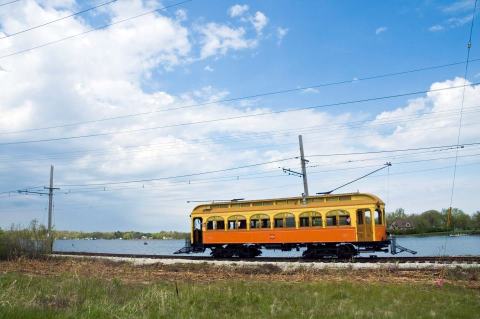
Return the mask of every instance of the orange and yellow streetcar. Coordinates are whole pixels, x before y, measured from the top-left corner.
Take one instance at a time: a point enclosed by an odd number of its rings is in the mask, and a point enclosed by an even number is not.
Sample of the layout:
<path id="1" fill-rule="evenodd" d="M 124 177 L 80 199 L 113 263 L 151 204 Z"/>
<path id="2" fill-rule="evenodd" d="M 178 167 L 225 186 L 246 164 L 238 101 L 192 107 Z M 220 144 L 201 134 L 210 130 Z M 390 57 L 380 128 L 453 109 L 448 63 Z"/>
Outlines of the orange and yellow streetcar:
<path id="1" fill-rule="evenodd" d="M 212 256 L 219 258 L 234 257 L 251 258 L 261 255 L 261 249 L 278 249 L 283 251 L 304 248 L 303 256 L 307 258 L 335 257 L 350 258 L 362 252 L 387 252 L 390 244 L 386 228 L 384 202 L 375 195 L 363 193 L 342 194 L 241 201 L 217 202 L 199 205 L 191 212 L 191 230 L 190 247 L 182 252 L 202 252 L 210 248 Z"/>

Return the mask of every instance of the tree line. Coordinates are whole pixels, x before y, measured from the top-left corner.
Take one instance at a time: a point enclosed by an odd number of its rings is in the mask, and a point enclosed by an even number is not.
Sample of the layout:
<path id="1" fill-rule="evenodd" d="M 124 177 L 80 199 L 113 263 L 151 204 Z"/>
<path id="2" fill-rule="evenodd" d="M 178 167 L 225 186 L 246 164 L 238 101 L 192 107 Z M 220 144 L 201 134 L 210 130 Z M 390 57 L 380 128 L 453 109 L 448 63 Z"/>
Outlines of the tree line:
<path id="1" fill-rule="evenodd" d="M 419 214 L 407 214 L 403 208 L 399 208 L 392 212 L 386 214 L 387 226 L 390 232 L 396 234 L 416 234 L 440 232 L 459 231 L 480 231 L 480 211 L 475 212 L 472 216 L 459 209 L 457 208 L 452 208 L 450 222 L 448 224 L 448 209 L 442 209 L 441 211 L 433 210 L 428 210 Z M 412 227 L 404 230 L 394 229 L 390 227 L 395 221 L 408 221 Z"/>
<path id="2" fill-rule="evenodd" d="M 71 231 L 67 231 L 55 230 L 54 235 L 56 239 L 123 239 L 127 240 L 138 239 L 184 239 L 189 237 L 189 233 L 173 231 L 148 232 L 128 231 L 102 232 L 91 232 Z"/>

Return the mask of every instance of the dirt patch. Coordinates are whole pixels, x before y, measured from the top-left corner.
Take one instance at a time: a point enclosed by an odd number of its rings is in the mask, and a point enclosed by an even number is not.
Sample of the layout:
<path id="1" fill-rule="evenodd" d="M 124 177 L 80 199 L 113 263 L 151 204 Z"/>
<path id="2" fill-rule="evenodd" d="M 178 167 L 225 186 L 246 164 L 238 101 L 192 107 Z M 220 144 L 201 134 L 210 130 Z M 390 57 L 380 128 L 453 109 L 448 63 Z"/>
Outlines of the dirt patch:
<path id="1" fill-rule="evenodd" d="M 149 283 L 157 281 L 173 281 L 206 282 L 222 280 L 275 281 L 295 282 L 332 281 L 392 283 L 423 283 L 438 285 L 448 284 L 476 289 L 480 289 L 480 270 L 476 269 L 463 270 L 459 269 L 451 269 L 447 271 L 422 269 L 423 270 L 373 269 L 356 270 L 348 269 L 315 269 L 307 267 L 284 271 L 276 265 L 268 264 L 249 266 L 241 265 L 221 266 L 204 263 L 197 264 L 185 263 L 166 265 L 158 263 L 149 265 L 135 266 L 128 262 L 117 262 L 99 259 L 61 258 L 40 259 L 23 259 L 0 262 L 0 274 L 12 272 L 21 273 L 37 276 L 59 277 L 64 276 L 85 277 L 136 283 Z M 49 300 L 45 303 L 53 302 Z"/>

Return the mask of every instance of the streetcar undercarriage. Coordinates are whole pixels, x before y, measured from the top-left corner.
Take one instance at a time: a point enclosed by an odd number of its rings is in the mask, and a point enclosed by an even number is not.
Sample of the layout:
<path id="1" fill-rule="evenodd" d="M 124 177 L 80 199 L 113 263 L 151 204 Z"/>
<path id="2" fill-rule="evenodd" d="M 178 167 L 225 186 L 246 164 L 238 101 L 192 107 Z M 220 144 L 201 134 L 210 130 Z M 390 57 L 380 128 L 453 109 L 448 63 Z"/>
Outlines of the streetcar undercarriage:
<path id="1" fill-rule="evenodd" d="M 302 257 L 307 259 L 330 258 L 334 258 L 345 259 L 352 258 L 363 252 L 387 252 L 391 241 L 383 241 L 381 242 L 365 242 L 343 243 L 316 243 L 294 244 L 235 244 L 213 245 L 207 245 L 200 247 L 192 247 L 192 251 L 205 251 L 207 248 L 211 250 L 210 255 L 216 258 L 230 258 L 234 257 L 245 258 L 254 258 L 262 254 L 261 249 L 288 251 L 295 250 L 299 251 L 302 248 L 306 248 L 303 252 Z"/>

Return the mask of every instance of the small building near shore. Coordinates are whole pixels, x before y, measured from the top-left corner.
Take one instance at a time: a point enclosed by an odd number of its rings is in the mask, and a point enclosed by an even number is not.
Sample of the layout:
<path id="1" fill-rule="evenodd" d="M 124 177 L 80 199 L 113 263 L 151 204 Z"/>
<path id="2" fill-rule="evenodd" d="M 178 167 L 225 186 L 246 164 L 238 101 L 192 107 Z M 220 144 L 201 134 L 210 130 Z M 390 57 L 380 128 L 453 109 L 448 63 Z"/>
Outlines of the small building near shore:
<path id="1" fill-rule="evenodd" d="M 390 224 L 389 229 L 391 230 L 404 231 L 413 229 L 415 226 L 410 220 L 406 219 L 397 219 Z"/>

